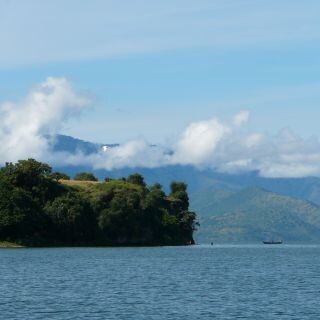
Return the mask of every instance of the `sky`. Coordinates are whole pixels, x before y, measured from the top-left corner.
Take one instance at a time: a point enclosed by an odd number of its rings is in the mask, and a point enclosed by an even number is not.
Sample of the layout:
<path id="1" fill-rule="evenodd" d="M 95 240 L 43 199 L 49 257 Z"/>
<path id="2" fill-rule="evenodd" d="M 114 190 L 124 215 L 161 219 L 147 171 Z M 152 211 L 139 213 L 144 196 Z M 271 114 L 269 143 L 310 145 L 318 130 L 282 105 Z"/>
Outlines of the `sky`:
<path id="1" fill-rule="evenodd" d="M 38 92 L 43 97 L 43 87 L 59 88 L 65 100 L 75 102 L 77 112 L 70 112 L 70 105 L 63 110 L 48 113 L 53 117 L 48 120 L 40 116 L 42 122 L 34 130 L 34 123 L 28 127 L 34 135 L 44 131 L 60 133 L 95 142 L 125 144 L 129 141 L 142 141 L 176 148 L 182 152 L 174 161 L 185 156 L 182 145 L 193 124 L 204 124 L 218 128 L 217 123 L 228 130 L 221 130 L 226 134 L 235 123 L 234 119 L 240 114 L 248 114 L 245 125 L 241 127 L 241 135 L 263 135 L 269 146 L 275 144 L 279 136 L 288 131 L 300 147 L 299 152 L 317 147 L 320 130 L 320 2 L 315 0 L 222 0 L 164 0 L 160 1 L 126 0 L 71 0 L 67 1 L 17 0 L 0 0 L 0 104 L 7 107 L 4 116 L 8 125 L 21 127 L 21 122 L 12 120 L 19 112 L 8 112 L 8 108 L 25 108 L 22 114 L 27 114 L 30 106 L 30 97 Z M 320 174 L 320 169 L 313 164 L 312 170 L 299 170 L 299 175 Z M 6 127 L 1 136 L 11 141 L 10 148 L 16 145 L 17 137 L 8 136 Z M 266 175 L 277 175 L 283 168 L 279 168 L 271 173 L 265 168 Z M 246 160 L 235 156 L 229 161 L 241 163 Z M 209 141 L 213 146 L 219 139 L 221 132 Z M 34 104 L 41 109 L 32 109 L 34 113 L 43 112 L 39 103 Z M 86 108 L 78 108 L 80 98 Z M 196 165 L 201 158 L 191 156 Z M 282 162 L 283 153 L 278 152 Z"/>

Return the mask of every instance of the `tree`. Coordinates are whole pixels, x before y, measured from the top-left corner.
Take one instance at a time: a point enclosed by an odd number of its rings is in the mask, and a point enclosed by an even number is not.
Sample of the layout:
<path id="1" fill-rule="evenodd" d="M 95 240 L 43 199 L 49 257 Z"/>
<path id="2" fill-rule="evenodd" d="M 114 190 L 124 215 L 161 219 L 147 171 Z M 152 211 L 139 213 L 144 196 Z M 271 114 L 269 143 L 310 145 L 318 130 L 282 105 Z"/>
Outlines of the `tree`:
<path id="1" fill-rule="evenodd" d="M 151 207 L 156 208 L 166 207 L 167 202 L 166 199 L 166 195 L 162 189 L 162 188 L 160 184 L 155 184 L 149 187 L 149 191 L 144 198 L 143 204 L 145 208 Z"/>
<path id="2" fill-rule="evenodd" d="M 127 182 L 145 187 L 146 185 L 144 181 L 144 177 L 140 174 L 139 173 L 136 173 L 129 175 L 127 179 Z"/>
<path id="3" fill-rule="evenodd" d="M 188 210 L 189 206 L 189 199 L 187 191 L 187 184 L 181 182 L 177 182 L 175 181 L 170 184 L 170 197 L 172 201 L 171 206 L 174 213 L 175 214 L 176 214 L 181 211 Z"/>
<path id="4" fill-rule="evenodd" d="M 186 192 L 187 188 L 187 184 L 186 184 L 182 182 L 173 181 L 172 183 L 171 181 L 170 188 L 170 193 L 171 195 L 177 192 L 182 191 Z"/>
<path id="5" fill-rule="evenodd" d="M 144 212 L 141 207 L 142 193 L 134 189 L 126 189 L 121 192 L 115 192 L 113 197 L 109 204 L 109 206 L 101 211 L 98 221 L 99 221 L 99 226 L 105 238 L 115 244 L 146 242 L 145 238 L 149 236 L 145 225 Z"/>
<path id="6" fill-rule="evenodd" d="M 58 182 L 61 180 L 70 180 L 70 176 L 66 175 L 68 174 L 57 172 L 53 172 L 50 176 L 52 179 Z"/>
<path id="7" fill-rule="evenodd" d="M 152 241 L 155 243 L 161 243 L 163 236 L 163 230 L 162 221 L 164 215 L 168 214 L 167 206 L 168 207 L 165 193 L 162 190 L 160 184 L 155 184 L 149 188 L 149 192 L 145 196 L 142 202 L 142 207 L 144 211 L 144 215 L 145 223 L 148 227 L 148 229 L 152 234 Z"/>
<path id="8" fill-rule="evenodd" d="M 50 177 L 51 171 L 52 171 L 51 167 L 47 164 L 39 162 L 33 159 L 26 160 L 20 160 L 15 164 L 10 163 L 6 163 L 5 167 L 1 169 L 1 175 L 6 178 L 9 182 L 18 187 L 24 188 L 25 189 L 31 191 L 33 187 L 39 184 L 43 180 Z"/>
<path id="9" fill-rule="evenodd" d="M 90 205 L 81 195 L 74 192 L 68 192 L 62 196 L 55 198 L 53 202 L 46 205 L 45 210 L 51 221 L 53 226 L 53 237 L 61 241 L 76 242 L 91 240 L 93 239 L 95 230 L 96 223 L 94 214 Z"/>
<path id="10" fill-rule="evenodd" d="M 170 194 L 168 199 L 170 204 L 170 214 L 176 217 L 179 225 L 176 231 L 173 231 L 180 236 L 173 239 L 181 239 L 177 242 L 185 241 L 183 242 L 190 244 L 194 243 L 193 236 L 193 232 L 198 224 L 196 221 L 196 214 L 189 211 L 189 199 L 187 191 L 187 184 L 180 182 L 173 181 L 170 185 Z M 167 232 L 171 233 L 171 239 L 173 236 L 172 230 L 174 230 L 172 222 L 172 219 L 166 219 L 167 222 L 171 222 L 170 224 L 166 223 L 170 227 Z"/>
<path id="11" fill-rule="evenodd" d="M 2 239 L 8 237 L 21 239 L 34 234 L 41 229 L 41 210 L 37 204 L 33 200 L 29 193 L 20 188 L 16 188 L 11 184 L 5 181 L 0 181 L 0 234 Z"/>
<path id="12" fill-rule="evenodd" d="M 20 160 L 15 164 L 10 163 L 6 163 L 5 167 L 1 168 L 0 173 L 0 179 L 8 182 L 15 187 L 24 189 L 32 194 L 32 198 L 37 201 L 40 205 L 44 205 L 46 201 L 50 200 L 61 193 L 63 190 L 62 186 L 52 179 L 51 174 L 52 170 L 50 166 L 47 164 L 39 162 L 33 159 L 29 159 L 27 160 Z"/>
<path id="13" fill-rule="evenodd" d="M 162 192 L 162 185 L 160 183 L 156 183 L 152 185 L 149 187 L 149 189 L 150 191 L 155 190 L 161 190 Z"/>
<path id="14" fill-rule="evenodd" d="M 75 175 L 74 180 L 83 181 L 98 181 L 98 180 L 92 173 L 84 172 L 80 172 Z"/>

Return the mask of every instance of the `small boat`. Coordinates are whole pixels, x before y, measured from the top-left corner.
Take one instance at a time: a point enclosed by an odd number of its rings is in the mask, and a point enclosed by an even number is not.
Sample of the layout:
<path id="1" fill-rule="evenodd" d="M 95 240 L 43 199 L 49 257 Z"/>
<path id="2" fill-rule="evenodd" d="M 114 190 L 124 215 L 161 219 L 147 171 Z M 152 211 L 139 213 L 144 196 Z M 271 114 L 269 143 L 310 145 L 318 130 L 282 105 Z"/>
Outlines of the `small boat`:
<path id="1" fill-rule="evenodd" d="M 273 244 L 271 245 L 276 244 L 282 244 L 282 241 L 281 240 L 277 241 L 272 240 L 270 241 L 263 241 L 264 244 Z"/>

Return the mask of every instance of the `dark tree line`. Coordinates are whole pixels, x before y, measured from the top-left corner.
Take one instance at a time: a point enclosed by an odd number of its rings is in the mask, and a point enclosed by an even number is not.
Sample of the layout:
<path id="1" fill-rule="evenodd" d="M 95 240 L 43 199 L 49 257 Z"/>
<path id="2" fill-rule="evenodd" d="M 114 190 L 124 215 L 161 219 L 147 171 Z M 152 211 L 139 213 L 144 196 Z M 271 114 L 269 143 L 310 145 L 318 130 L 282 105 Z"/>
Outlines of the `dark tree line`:
<path id="1" fill-rule="evenodd" d="M 147 186 L 142 175 L 135 173 L 126 178 L 116 179 L 106 178 L 104 182 L 96 183 L 68 183 L 68 176 L 58 172 L 52 172 L 51 166 L 31 159 L 6 164 L 0 171 L 0 240 L 13 241 L 27 245 L 159 245 L 181 245 L 193 243 L 193 233 L 196 223 L 196 214 L 189 211 L 189 201 L 186 184 L 172 181 L 169 195 L 166 195 L 159 184 Z M 96 181 L 95 177 L 89 173 L 80 173 L 75 178 L 84 181 Z"/>

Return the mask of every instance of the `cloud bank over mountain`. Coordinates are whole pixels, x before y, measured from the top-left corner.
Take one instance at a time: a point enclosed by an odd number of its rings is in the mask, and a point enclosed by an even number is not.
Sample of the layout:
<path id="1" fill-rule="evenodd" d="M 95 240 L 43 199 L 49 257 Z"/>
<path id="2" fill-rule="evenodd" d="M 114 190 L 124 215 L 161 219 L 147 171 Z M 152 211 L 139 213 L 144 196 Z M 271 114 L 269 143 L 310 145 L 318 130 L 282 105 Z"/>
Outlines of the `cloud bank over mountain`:
<path id="1" fill-rule="evenodd" d="M 112 169 L 126 167 L 146 167 L 150 168 L 178 164 L 195 166 L 199 168 L 211 168 L 224 172 L 233 172 L 258 170 L 262 176 L 271 177 L 289 177 L 320 176 L 320 144 L 318 138 L 303 139 L 287 129 L 283 129 L 276 136 L 257 132 L 250 132 L 247 126 L 249 119 L 249 111 L 244 111 L 235 115 L 231 121 L 224 122 L 216 118 L 190 123 L 171 146 L 155 146 L 144 140 L 133 140 L 115 147 L 102 149 L 96 153 L 86 154 L 79 152 L 73 153 L 52 151 L 47 135 L 52 137 L 60 131 L 63 126 L 70 118 L 78 115 L 90 106 L 91 102 L 86 95 L 76 92 L 65 78 L 50 78 L 32 89 L 24 99 L 18 102 L 5 102 L 0 104 L 0 163 L 31 157 L 48 162 L 53 165 L 88 165 L 96 169 Z"/>
<path id="2" fill-rule="evenodd" d="M 53 78 L 49 77 L 44 82 L 32 89 L 26 97 L 21 102 L 5 102 L 0 105 L 0 159 L 2 163 L 6 161 L 14 161 L 18 159 L 29 157 L 34 157 L 42 159 L 46 159 L 50 156 L 49 152 L 48 141 L 43 137 L 47 134 L 55 134 L 69 118 L 74 116 L 91 103 L 85 96 L 77 94 L 66 79 L 62 78 Z"/>

